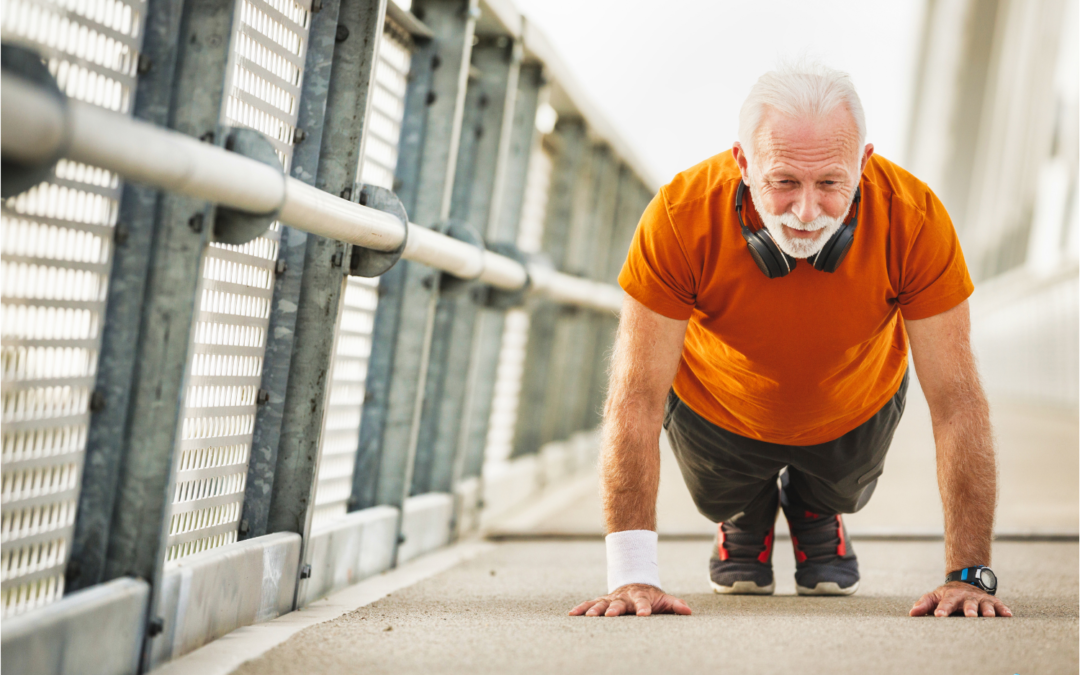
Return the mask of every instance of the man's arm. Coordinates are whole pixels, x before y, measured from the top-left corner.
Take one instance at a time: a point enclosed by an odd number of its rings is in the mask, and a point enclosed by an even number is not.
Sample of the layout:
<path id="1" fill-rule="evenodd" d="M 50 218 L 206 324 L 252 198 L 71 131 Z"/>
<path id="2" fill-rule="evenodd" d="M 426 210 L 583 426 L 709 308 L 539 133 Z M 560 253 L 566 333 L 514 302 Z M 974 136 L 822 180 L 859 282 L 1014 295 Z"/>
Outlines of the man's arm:
<path id="1" fill-rule="evenodd" d="M 662 427 L 665 401 L 679 364 L 687 322 L 667 318 L 649 309 L 631 297 L 625 297 L 611 365 L 608 395 L 604 413 L 601 456 L 601 492 L 607 533 L 656 529 L 655 511 L 660 469 L 659 438 Z M 627 584 L 608 595 L 581 604 L 571 610 L 570 615 L 615 616 L 626 613 L 642 615 L 665 612 L 689 614 L 691 610 L 682 602 L 647 584 Z"/>
<path id="2" fill-rule="evenodd" d="M 965 301 L 952 309 L 927 319 L 906 321 L 905 325 L 910 339 L 917 374 L 930 409 L 936 447 L 937 473 L 945 520 L 946 573 L 970 566 L 990 565 L 993 524 L 996 501 L 996 464 L 987 402 L 981 386 L 970 344 L 969 302 Z M 922 597 L 911 610 L 911 616 L 930 614 L 947 617 L 955 611 L 963 611 L 966 616 L 1011 616 L 1011 611 L 998 599 L 964 582 L 951 582 Z"/>

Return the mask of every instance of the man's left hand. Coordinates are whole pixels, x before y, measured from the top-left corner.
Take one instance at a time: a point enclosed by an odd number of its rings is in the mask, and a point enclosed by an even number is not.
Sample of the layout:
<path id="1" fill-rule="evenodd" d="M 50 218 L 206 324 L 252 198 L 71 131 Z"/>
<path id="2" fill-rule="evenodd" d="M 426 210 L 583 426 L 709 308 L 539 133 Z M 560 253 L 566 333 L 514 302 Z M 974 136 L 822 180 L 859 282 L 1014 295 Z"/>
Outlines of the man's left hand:
<path id="1" fill-rule="evenodd" d="M 910 611 L 910 616 L 923 616 L 932 613 L 938 617 L 945 617 L 961 611 L 965 617 L 982 617 L 1012 617 L 1012 612 L 1001 600 L 970 584 L 962 582 L 949 582 L 930 593 L 923 595 Z"/>

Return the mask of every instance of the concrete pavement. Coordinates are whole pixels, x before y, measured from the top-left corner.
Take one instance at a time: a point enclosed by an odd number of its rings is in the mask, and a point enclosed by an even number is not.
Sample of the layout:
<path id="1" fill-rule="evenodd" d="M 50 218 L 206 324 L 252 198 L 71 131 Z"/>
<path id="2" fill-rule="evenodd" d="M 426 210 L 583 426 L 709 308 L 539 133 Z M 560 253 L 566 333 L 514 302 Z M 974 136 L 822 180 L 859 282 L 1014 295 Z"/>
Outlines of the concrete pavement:
<path id="1" fill-rule="evenodd" d="M 713 526 L 696 512 L 668 450 L 664 451 L 659 514 L 661 578 L 667 590 L 686 599 L 695 615 L 608 619 L 565 616 L 571 606 L 604 592 L 604 549 L 595 475 L 559 489 L 556 498 L 535 505 L 500 522 L 501 543 L 473 548 L 448 564 L 416 561 L 329 599 L 342 609 L 351 601 L 353 610 L 280 639 L 265 641 L 236 672 L 246 675 L 288 673 L 615 673 L 698 672 L 834 674 L 843 673 L 1077 673 L 1079 587 L 1077 529 L 1077 426 L 1074 413 L 996 404 L 1000 475 L 999 533 L 1065 535 L 1064 541 L 1000 541 L 995 544 L 993 565 L 1001 580 L 1001 597 L 1015 612 L 1013 619 L 911 618 L 906 615 L 916 598 L 941 583 L 944 545 L 931 537 L 942 530 L 928 412 L 915 384 L 879 489 L 865 511 L 848 518 L 864 579 L 857 595 L 846 598 L 802 598 L 794 595 L 794 563 L 789 539 L 778 539 L 774 555 L 778 591 L 774 597 L 722 597 L 710 593 L 706 572 Z M 267 633 L 312 609 L 241 630 Z M 180 661 L 170 665 L 170 675 L 205 671 Z M 858 538 L 863 535 L 916 534 L 925 540 Z M 386 593 L 391 575 L 409 579 Z M 246 644 L 238 639 L 233 664 Z M 425 563 L 435 572 L 415 573 Z"/>
<path id="2" fill-rule="evenodd" d="M 777 593 L 776 597 L 716 596 L 709 591 L 706 572 L 707 542 L 661 542 L 661 575 L 666 588 L 688 600 L 694 616 L 595 618 L 565 616 L 570 606 L 599 592 L 604 584 L 604 548 L 602 542 L 506 542 L 485 554 L 334 620 L 308 629 L 235 671 L 245 675 L 297 673 L 660 673 L 705 672 L 809 674 L 866 673 L 1075 673 L 1077 669 L 1077 545 L 1073 543 L 1004 543 L 997 545 L 995 565 L 1002 579 L 1002 597 L 1017 614 L 1011 619 L 910 618 L 905 615 L 917 597 L 940 582 L 942 544 L 923 542 L 855 542 L 865 574 L 859 594 L 848 598 L 802 598 L 794 595 L 793 562 L 787 541 L 776 548 Z"/>

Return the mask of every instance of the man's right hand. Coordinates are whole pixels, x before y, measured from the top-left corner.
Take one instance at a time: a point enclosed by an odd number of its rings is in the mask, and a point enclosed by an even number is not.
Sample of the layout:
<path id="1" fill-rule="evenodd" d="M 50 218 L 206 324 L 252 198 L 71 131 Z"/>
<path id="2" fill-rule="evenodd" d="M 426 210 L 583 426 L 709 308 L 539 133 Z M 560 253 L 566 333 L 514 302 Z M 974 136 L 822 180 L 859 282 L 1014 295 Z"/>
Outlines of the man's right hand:
<path id="1" fill-rule="evenodd" d="M 683 600 L 667 594 L 653 586 L 645 584 L 627 584 L 609 594 L 593 600 L 581 603 L 569 612 L 569 616 L 619 616 L 625 614 L 635 614 L 639 616 L 648 616 L 655 613 L 670 613 L 682 615 L 691 615 L 691 610 Z"/>

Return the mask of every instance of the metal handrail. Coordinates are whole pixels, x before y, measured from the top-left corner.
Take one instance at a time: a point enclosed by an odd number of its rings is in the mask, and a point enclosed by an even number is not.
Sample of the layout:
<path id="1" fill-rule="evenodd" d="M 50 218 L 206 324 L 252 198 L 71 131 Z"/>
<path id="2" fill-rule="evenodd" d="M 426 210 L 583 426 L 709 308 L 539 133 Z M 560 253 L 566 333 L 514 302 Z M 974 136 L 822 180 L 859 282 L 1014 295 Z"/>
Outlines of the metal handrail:
<path id="1" fill-rule="evenodd" d="M 529 285 L 529 292 L 560 303 L 607 311 L 620 311 L 624 292 L 616 286 L 562 273 L 535 263 L 524 265 L 510 258 L 466 243 L 409 222 L 407 237 L 400 221 L 393 215 L 340 198 L 281 173 L 279 169 L 176 132 L 72 99 L 63 100 L 43 88 L 8 72 L 0 81 L 0 150 L 4 157 L 25 164 L 46 162 L 60 156 L 111 171 L 125 179 L 256 214 L 278 213 L 278 220 L 289 227 L 379 251 L 394 251 L 405 241 L 403 257 L 467 279 L 474 279 L 511 292 Z"/>

